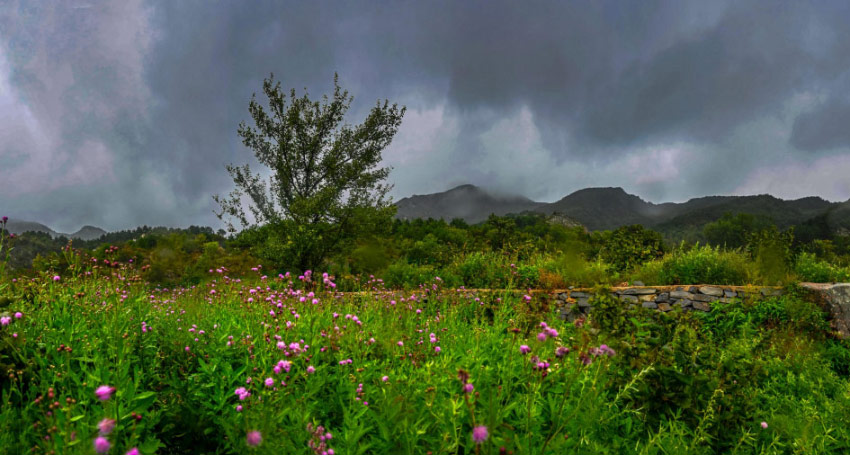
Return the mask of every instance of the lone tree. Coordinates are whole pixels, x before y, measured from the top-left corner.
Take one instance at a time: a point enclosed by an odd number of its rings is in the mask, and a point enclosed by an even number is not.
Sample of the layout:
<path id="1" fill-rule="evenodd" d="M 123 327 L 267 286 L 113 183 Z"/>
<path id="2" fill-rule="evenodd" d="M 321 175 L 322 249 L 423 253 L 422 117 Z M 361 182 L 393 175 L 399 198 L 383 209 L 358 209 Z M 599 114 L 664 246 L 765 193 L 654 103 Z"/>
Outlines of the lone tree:
<path id="1" fill-rule="evenodd" d="M 237 188 L 226 197 L 212 196 L 222 209 L 215 214 L 226 223 L 230 232 L 236 232 L 234 221 L 246 229 L 241 235 L 260 257 L 275 263 L 279 267 L 316 268 L 330 256 L 358 237 L 388 226 L 396 209 L 385 196 L 391 186 L 384 183 L 391 169 L 380 166 L 381 152 L 390 144 L 400 125 L 406 108 L 385 101 L 376 103 L 362 124 L 354 126 L 342 121 L 353 100 L 339 85 L 335 74 L 333 97 L 323 96 L 321 101 L 311 101 L 306 92 L 299 98 L 293 88 L 286 96 L 272 75 L 263 82 L 263 91 L 269 100 L 266 108 L 253 95 L 248 107 L 255 126 L 241 122 L 238 132 L 245 146 L 252 150 L 259 163 L 270 169 L 272 175 L 266 180 L 247 166 L 226 166 Z"/>

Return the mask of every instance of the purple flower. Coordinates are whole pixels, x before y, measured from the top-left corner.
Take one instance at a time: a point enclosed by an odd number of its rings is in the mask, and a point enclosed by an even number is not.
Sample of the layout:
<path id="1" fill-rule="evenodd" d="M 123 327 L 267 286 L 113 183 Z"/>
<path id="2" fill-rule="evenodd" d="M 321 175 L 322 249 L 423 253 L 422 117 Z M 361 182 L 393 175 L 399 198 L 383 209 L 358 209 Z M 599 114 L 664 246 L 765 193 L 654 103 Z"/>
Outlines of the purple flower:
<path id="1" fill-rule="evenodd" d="M 311 374 L 315 372 L 315 368 L 311 365 L 306 368 L 307 373 Z"/>
<path id="2" fill-rule="evenodd" d="M 95 394 L 100 401 L 105 401 L 109 400 L 114 392 L 115 392 L 115 388 L 108 385 L 102 385 L 95 390 Z"/>
<path id="3" fill-rule="evenodd" d="M 560 358 L 565 356 L 565 355 L 569 353 L 570 349 L 571 348 L 567 347 L 562 346 L 557 348 L 556 347 L 555 355 Z"/>
<path id="4" fill-rule="evenodd" d="M 20 312 L 16 312 L 14 315 L 15 318 L 17 319 L 21 319 L 23 316 L 24 315 Z"/>
<path id="5" fill-rule="evenodd" d="M 474 390 L 474 386 L 472 384 L 468 383 L 465 383 L 463 387 L 463 391 L 468 394 L 472 392 Z"/>
<path id="6" fill-rule="evenodd" d="M 249 446 L 254 447 L 259 446 L 262 442 L 262 434 L 258 431 L 252 431 L 247 433 L 246 437 L 246 441 Z"/>
<path id="7" fill-rule="evenodd" d="M 478 444 L 482 443 L 486 440 L 488 436 L 488 432 L 487 427 L 482 425 L 483 426 L 477 426 L 473 428 L 472 433 L 472 437 L 474 442 Z"/>
<path id="8" fill-rule="evenodd" d="M 53 281 L 55 281 L 55 282 L 60 280 L 61 279 L 59 275 L 57 275 L 53 277 Z M 107 442 L 108 444 L 108 441 Z"/>
<path id="9" fill-rule="evenodd" d="M 531 350 L 531 348 L 529 346 L 525 345 L 521 345 L 519 349 L 522 354 L 526 354 L 530 352 Z"/>
<path id="10" fill-rule="evenodd" d="M 94 448 L 97 453 L 102 454 L 107 453 L 111 447 L 110 442 L 106 438 L 102 436 L 98 436 L 94 441 Z"/>
<path id="11" fill-rule="evenodd" d="M 387 382 L 389 378 L 388 376 L 384 376 L 380 379 L 384 382 Z"/>
<path id="12" fill-rule="evenodd" d="M 138 448 L 134 447 L 135 448 L 131 448 L 125 455 L 140 455 Z"/>
<path id="13" fill-rule="evenodd" d="M 760 423 L 762 429 L 767 429 L 768 427 L 768 426 L 767 422 L 763 421 L 762 420 L 761 425 Z"/>
<path id="14" fill-rule="evenodd" d="M 546 341 L 547 337 L 547 333 L 545 332 L 541 332 L 537 335 L 537 339 L 542 342 Z"/>
<path id="15" fill-rule="evenodd" d="M 270 377 L 267 377 L 264 382 L 265 386 L 270 388 L 271 387 L 274 385 L 274 379 Z"/>
<path id="16" fill-rule="evenodd" d="M 9 325 L 11 322 L 11 317 L 5 316 L 1 317 L 0 318 L 0 325 L 5 326 Z"/>
<path id="17" fill-rule="evenodd" d="M 104 418 L 98 423 L 99 433 L 104 436 L 110 434 L 115 427 L 116 421 L 108 418 Z"/>

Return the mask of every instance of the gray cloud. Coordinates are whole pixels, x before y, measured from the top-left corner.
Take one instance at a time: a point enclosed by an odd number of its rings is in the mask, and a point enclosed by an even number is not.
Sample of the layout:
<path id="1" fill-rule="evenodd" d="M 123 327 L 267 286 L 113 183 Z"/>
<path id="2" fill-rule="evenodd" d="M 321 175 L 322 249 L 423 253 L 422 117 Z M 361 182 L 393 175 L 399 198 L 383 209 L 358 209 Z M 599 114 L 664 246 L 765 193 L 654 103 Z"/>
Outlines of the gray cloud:
<path id="1" fill-rule="evenodd" d="M 276 2 L 32 2 L 0 0 L 0 181 L 0 211 L 71 230 L 86 222 L 114 229 L 143 224 L 216 224 L 210 195 L 231 189 L 224 164 L 251 160 L 235 133 L 239 122 L 247 119 L 247 102 L 271 71 L 287 87 L 306 88 L 315 96 L 329 91 L 335 70 L 355 98 L 350 120 L 358 121 L 377 98 L 406 103 L 409 114 L 384 160 L 394 168 L 395 197 L 439 191 L 450 185 L 469 182 L 550 201 L 583 186 L 617 185 L 656 201 L 744 191 L 777 191 L 776 181 L 802 163 L 850 154 L 850 106 L 845 95 L 850 89 L 850 6 L 845 2 L 767 2 L 597 1 L 575 2 Z M 837 200 L 849 197 L 844 186 L 821 181 L 812 170 L 785 195 L 809 192 Z"/>

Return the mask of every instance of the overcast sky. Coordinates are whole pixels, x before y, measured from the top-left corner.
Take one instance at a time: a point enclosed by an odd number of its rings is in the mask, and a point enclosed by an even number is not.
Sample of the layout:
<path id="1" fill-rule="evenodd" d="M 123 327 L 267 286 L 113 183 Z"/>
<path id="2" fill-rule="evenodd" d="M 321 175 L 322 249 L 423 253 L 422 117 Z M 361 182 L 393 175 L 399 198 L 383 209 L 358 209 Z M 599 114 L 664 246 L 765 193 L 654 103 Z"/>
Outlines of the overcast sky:
<path id="1" fill-rule="evenodd" d="M 815 194 L 834 201 L 850 199 L 850 1 L 567 1 L 289 1 L 62 1 L 0 0 L 0 215 L 38 221 L 67 232 L 89 223 L 111 230 L 141 225 L 218 225 L 211 195 L 233 189 L 224 165 L 246 163 L 253 157 L 236 135 L 238 123 L 249 118 L 247 103 L 272 71 L 285 88 L 306 89 L 317 98 L 331 89 L 334 71 L 356 100 L 347 121 L 357 124 L 379 98 L 407 105 L 407 113 L 392 146 L 384 152 L 395 198 L 441 191 L 466 182 L 550 202 L 588 186 L 619 186 L 652 202 L 681 201 L 701 195 L 770 193 L 787 199 Z"/>

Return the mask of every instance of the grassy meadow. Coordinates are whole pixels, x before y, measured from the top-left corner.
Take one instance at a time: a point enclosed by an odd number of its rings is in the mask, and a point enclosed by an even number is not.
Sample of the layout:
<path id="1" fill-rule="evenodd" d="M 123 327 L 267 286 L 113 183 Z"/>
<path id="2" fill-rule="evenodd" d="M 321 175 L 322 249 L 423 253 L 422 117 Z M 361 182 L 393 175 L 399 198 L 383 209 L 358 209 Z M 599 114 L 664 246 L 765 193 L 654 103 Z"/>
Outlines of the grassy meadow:
<path id="1" fill-rule="evenodd" d="M 392 290 L 375 278 L 359 283 L 359 292 L 340 293 L 333 275 L 267 275 L 260 266 L 240 277 L 223 268 L 209 269 L 202 284 L 162 288 L 146 282 L 134 264 L 94 259 L 77 252 L 77 260 L 61 274 L 46 273 L 3 282 L 0 335 L 0 453 L 113 454 L 285 453 L 298 454 L 354 454 L 377 453 L 548 454 L 581 453 L 701 454 L 846 453 L 850 448 L 850 355 L 847 343 L 831 337 L 822 312 L 790 290 L 785 296 L 718 306 L 707 314 L 629 310 L 609 297 L 597 297 L 590 318 L 569 323 L 559 320 L 550 295 L 511 288 L 484 294 L 461 292 L 435 276 L 413 290 Z"/>

